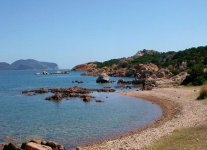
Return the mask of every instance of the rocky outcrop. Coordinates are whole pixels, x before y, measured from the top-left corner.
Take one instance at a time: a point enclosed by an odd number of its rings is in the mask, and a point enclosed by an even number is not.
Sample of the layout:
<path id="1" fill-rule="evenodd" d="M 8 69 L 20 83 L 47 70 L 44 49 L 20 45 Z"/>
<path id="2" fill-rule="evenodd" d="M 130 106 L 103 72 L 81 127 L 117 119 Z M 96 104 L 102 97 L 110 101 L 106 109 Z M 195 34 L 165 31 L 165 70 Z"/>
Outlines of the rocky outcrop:
<path id="1" fill-rule="evenodd" d="M 109 81 L 109 76 L 105 73 L 101 73 L 103 74 L 100 74 L 96 81 L 98 83 L 108 83 Z"/>
<path id="2" fill-rule="evenodd" d="M 146 54 L 151 54 L 149 55 L 160 53 L 158 51 L 152 50 L 148 50 L 144 49 L 139 51 L 132 57 L 140 57 L 145 55 Z"/>
<path id="3" fill-rule="evenodd" d="M 6 145 L 4 145 L 3 150 L 20 150 L 20 148 L 16 145 L 14 143 L 10 143 Z"/>
<path id="4" fill-rule="evenodd" d="M 72 70 L 77 71 L 87 71 L 95 69 L 97 65 L 95 62 L 89 62 L 91 63 L 81 64 L 74 67 L 73 68 Z"/>
<path id="5" fill-rule="evenodd" d="M 60 101 L 60 100 L 77 97 L 82 98 L 84 102 L 88 102 L 92 100 L 94 97 L 90 95 L 90 93 L 95 92 L 115 92 L 115 90 L 110 88 L 96 89 L 83 88 L 75 86 L 76 87 L 68 88 L 56 88 L 48 89 L 42 88 L 34 90 L 30 90 L 22 91 L 22 94 L 29 96 L 35 95 L 38 94 L 53 93 L 54 95 L 46 97 L 45 99 L 48 100 Z"/>
<path id="6" fill-rule="evenodd" d="M 51 147 L 44 145 L 39 144 L 32 142 L 30 142 L 26 144 L 25 149 L 26 150 L 53 150 Z"/>
<path id="7" fill-rule="evenodd" d="M 10 143 L 6 145 L 3 146 L 3 150 L 66 150 L 64 146 L 56 142 L 51 141 L 35 140 L 30 140 L 30 141 L 23 143 L 22 143 L 21 147 L 19 147 L 16 145 L 12 143 Z"/>

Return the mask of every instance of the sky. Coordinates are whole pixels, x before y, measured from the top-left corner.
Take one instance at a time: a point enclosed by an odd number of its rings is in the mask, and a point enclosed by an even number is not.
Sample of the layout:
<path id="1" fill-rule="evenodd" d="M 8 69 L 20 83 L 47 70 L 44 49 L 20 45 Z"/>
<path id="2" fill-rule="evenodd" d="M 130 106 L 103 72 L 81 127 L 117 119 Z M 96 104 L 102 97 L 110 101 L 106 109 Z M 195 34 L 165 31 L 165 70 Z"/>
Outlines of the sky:
<path id="1" fill-rule="evenodd" d="M 207 0 L 0 0 L 0 62 L 6 62 L 11 63 L 16 60 L 21 59 L 26 59 L 30 58 L 42 61 L 54 62 L 58 64 L 60 68 L 70 68 L 77 64 L 93 61 L 103 61 L 114 58 L 127 57 L 135 54 L 138 50 L 147 49 L 152 49 L 160 51 L 179 50 L 183 50 L 187 48 L 207 45 L 207 13 L 206 8 L 207 4 Z"/>

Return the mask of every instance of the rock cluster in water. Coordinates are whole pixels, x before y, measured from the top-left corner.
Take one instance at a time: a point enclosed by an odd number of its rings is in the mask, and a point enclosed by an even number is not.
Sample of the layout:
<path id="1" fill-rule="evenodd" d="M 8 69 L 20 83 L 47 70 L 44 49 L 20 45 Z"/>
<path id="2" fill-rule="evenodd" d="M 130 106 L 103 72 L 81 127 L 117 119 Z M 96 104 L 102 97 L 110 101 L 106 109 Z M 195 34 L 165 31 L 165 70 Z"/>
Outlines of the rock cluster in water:
<path id="1" fill-rule="evenodd" d="M 32 141 L 27 141 L 29 142 L 22 143 L 21 147 L 20 147 L 13 143 L 11 143 L 4 145 L 2 143 L 1 147 L 3 147 L 0 149 L 5 150 L 66 150 L 64 146 L 56 142 L 51 141 L 37 140 L 30 140 Z"/>
<path id="2" fill-rule="evenodd" d="M 35 95 L 38 94 L 53 93 L 53 95 L 45 98 L 46 100 L 50 100 L 59 101 L 66 98 L 72 98 L 77 97 L 81 98 L 84 102 L 88 102 L 92 100 L 93 96 L 90 95 L 90 93 L 95 92 L 115 92 L 115 90 L 110 88 L 96 89 L 83 88 L 75 86 L 76 87 L 68 88 L 53 88 L 47 89 L 43 88 L 32 90 L 28 90 L 22 91 L 22 94 L 29 96 Z"/>

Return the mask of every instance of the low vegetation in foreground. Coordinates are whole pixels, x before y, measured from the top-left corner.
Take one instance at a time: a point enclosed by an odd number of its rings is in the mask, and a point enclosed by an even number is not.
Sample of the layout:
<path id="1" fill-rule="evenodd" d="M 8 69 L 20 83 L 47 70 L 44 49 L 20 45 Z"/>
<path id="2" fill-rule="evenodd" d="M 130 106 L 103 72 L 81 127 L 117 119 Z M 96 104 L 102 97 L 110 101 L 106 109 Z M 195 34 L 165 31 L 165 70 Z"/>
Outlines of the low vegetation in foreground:
<path id="1" fill-rule="evenodd" d="M 172 135 L 164 137 L 154 144 L 144 150 L 203 150 L 207 149 L 207 124 L 203 125 L 198 127 L 181 129 L 173 132 Z"/>
<path id="2" fill-rule="evenodd" d="M 202 86 L 200 90 L 200 93 L 197 99 L 199 100 L 203 100 L 207 98 L 207 84 L 206 84 Z"/>

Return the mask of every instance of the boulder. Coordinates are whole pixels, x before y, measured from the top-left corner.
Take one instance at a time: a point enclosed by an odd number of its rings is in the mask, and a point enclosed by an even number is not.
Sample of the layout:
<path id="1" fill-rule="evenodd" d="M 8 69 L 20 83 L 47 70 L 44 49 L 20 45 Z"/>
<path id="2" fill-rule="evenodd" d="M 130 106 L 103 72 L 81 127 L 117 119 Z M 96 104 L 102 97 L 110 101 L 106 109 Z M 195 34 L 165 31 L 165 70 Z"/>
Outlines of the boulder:
<path id="1" fill-rule="evenodd" d="M 26 144 L 25 149 L 26 150 L 53 150 L 51 147 L 44 145 L 39 144 L 32 142 L 30 142 Z"/>
<path id="2" fill-rule="evenodd" d="M 3 137 L 4 141 L 12 141 L 12 137 L 7 135 L 6 137 L 5 135 L 4 139 Z"/>
<path id="3" fill-rule="evenodd" d="M 140 64 L 137 66 L 135 66 L 135 69 L 139 71 L 142 71 L 140 70 L 145 71 L 150 71 L 155 72 L 159 70 L 158 66 L 152 63 L 148 63 L 144 64 Z"/>
<path id="4" fill-rule="evenodd" d="M 55 150 L 59 150 L 60 145 L 56 142 L 51 141 L 47 141 L 46 144 L 46 146 L 48 146 Z"/>
<path id="5" fill-rule="evenodd" d="M 101 73 L 103 74 L 100 74 L 96 81 L 98 83 L 108 83 L 109 81 L 109 76 L 105 73 Z"/>
<path id="6" fill-rule="evenodd" d="M 97 103 L 101 103 L 105 101 L 102 100 L 96 100 Z"/>
<path id="7" fill-rule="evenodd" d="M 3 150 L 4 146 L 3 144 L 0 144 L 0 150 Z"/>
<path id="8" fill-rule="evenodd" d="M 19 150 L 21 149 L 14 144 L 13 143 L 9 143 L 9 144 L 4 146 L 3 150 Z"/>
<path id="9" fill-rule="evenodd" d="M 46 100 L 57 100 L 58 101 L 63 99 L 63 95 L 60 93 L 55 93 L 55 95 L 47 97 L 46 96 Z"/>
<path id="10" fill-rule="evenodd" d="M 82 97 L 84 102 L 90 102 L 92 97 L 87 95 L 83 95 Z"/>

